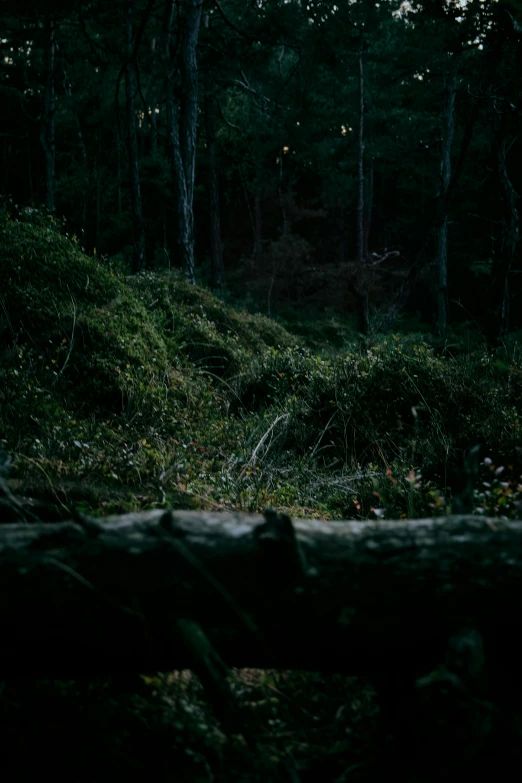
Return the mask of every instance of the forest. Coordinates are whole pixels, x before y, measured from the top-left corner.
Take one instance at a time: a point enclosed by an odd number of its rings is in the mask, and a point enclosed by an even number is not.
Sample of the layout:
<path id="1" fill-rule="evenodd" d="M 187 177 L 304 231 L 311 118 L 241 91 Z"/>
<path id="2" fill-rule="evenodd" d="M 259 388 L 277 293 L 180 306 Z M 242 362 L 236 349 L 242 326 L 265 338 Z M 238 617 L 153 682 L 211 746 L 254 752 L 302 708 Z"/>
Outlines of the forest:
<path id="1" fill-rule="evenodd" d="M 81 783 L 115 775 L 132 780 L 361 783 L 392 774 L 408 783 L 485 776 L 503 780 L 522 770 L 522 690 L 519 601 L 522 572 L 522 292 L 519 215 L 522 180 L 522 4 L 515 0 L 2 0 L 0 11 L 0 716 L 6 774 L 13 780 L 41 774 Z"/>

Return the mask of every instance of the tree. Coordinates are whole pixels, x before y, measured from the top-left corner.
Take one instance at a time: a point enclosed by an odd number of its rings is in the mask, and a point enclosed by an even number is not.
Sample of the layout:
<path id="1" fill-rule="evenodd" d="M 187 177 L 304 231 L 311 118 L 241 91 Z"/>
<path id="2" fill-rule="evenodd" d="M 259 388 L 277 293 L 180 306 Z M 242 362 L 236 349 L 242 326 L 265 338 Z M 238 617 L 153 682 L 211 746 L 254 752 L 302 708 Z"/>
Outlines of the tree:
<path id="1" fill-rule="evenodd" d="M 206 143 L 208 156 L 208 177 L 207 181 L 209 222 L 209 236 L 212 286 L 215 290 L 221 290 L 224 282 L 224 277 L 220 211 L 220 204 L 216 130 L 217 100 L 215 94 L 215 76 L 214 69 L 209 62 L 205 76 L 204 106 Z M 209 31 L 211 27 L 210 15 L 207 11 L 202 19 L 205 30 Z"/>
<path id="2" fill-rule="evenodd" d="M 125 4 L 124 11 L 124 28 L 126 39 L 126 50 L 127 60 L 124 67 L 125 79 L 125 99 L 127 123 L 127 149 L 128 155 L 133 225 L 133 247 L 132 270 L 135 273 L 142 271 L 145 267 L 145 238 L 143 221 L 139 167 L 135 97 L 137 92 L 136 85 L 134 50 L 134 40 L 132 28 L 132 6 L 129 2 Z"/>
<path id="3" fill-rule="evenodd" d="M 167 144 L 176 204 L 179 253 L 184 274 L 188 282 L 195 283 L 194 232 L 194 217 L 193 208 L 198 104 L 198 81 L 197 48 L 202 10 L 202 4 L 197 0 L 185 0 L 179 23 L 175 50 L 171 53 L 173 23 L 177 7 L 175 0 L 165 0 L 163 15 L 161 53 L 163 69 L 166 108 Z M 175 75 L 179 75 L 179 102 L 175 93 Z"/>
<path id="4" fill-rule="evenodd" d="M 45 165 L 45 204 L 50 213 L 55 213 L 55 45 L 55 24 L 52 15 L 46 14 L 44 23 L 45 31 L 45 82 L 43 108 L 41 121 L 40 138 L 44 153 Z"/>

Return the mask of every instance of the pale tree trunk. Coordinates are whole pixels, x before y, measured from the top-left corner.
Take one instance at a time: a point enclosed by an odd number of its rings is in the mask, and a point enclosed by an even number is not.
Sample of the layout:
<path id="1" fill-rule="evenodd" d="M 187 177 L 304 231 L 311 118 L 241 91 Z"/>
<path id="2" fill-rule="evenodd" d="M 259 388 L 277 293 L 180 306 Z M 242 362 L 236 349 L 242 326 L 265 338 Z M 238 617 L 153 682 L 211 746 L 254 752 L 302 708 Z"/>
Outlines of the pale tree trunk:
<path id="1" fill-rule="evenodd" d="M 455 103 L 457 87 L 458 62 L 455 55 L 452 55 L 453 59 L 447 62 L 446 82 L 444 93 L 444 119 L 441 158 L 441 187 L 440 198 L 444 198 L 451 180 L 451 153 L 454 133 L 455 119 Z M 448 226 L 447 215 L 445 215 L 438 229 L 436 240 L 436 248 L 435 263 L 437 279 L 436 308 L 436 330 L 439 335 L 446 333 L 448 317 L 448 290 L 447 267 L 447 240 Z"/>
<path id="2" fill-rule="evenodd" d="M 124 19 L 128 60 L 125 67 L 125 82 L 128 152 L 129 172 L 133 230 L 133 250 L 132 269 L 133 273 L 137 273 L 145 269 L 145 237 L 143 221 L 139 169 L 137 125 L 135 106 L 136 84 L 135 66 L 132 58 L 133 52 L 132 11 L 131 4 L 126 4 Z"/>
<path id="3" fill-rule="evenodd" d="M 44 170 L 45 190 L 45 206 L 51 213 L 55 213 L 55 72 L 55 29 L 53 20 L 47 15 L 45 23 L 45 71 L 44 102 L 40 130 L 40 139 L 44 154 L 45 166 Z"/>
<path id="4" fill-rule="evenodd" d="M 177 9 L 176 0 L 165 0 L 162 30 L 162 40 L 161 53 L 164 72 L 168 146 L 172 177 L 174 186 L 178 221 L 178 245 L 182 268 L 187 281 L 191 284 L 195 284 L 194 227 L 193 204 L 197 126 L 198 76 L 196 52 L 202 9 L 202 4 L 196 0 L 186 0 L 184 6 L 185 12 L 182 22 L 179 68 L 181 83 L 181 95 L 179 106 L 174 93 L 172 66 L 170 55 L 170 38 L 173 19 Z"/>
<path id="5" fill-rule="evenodd" d="M 208 155 L 208 199 L 209 221 L 210 257 L 211 263 L 212 287 L 216 290 L 222 289 L 224 281 L 224 274 L 220 217 L 220 201 L 216 146 L 216 102 L 212 93 L 214 85 L 212 70 L 209 66 L 206 77 L 204 102 L 206 135 Z M 205 13 L 203 25 L 208 29 L 210 25 L 209 13 Z"/>

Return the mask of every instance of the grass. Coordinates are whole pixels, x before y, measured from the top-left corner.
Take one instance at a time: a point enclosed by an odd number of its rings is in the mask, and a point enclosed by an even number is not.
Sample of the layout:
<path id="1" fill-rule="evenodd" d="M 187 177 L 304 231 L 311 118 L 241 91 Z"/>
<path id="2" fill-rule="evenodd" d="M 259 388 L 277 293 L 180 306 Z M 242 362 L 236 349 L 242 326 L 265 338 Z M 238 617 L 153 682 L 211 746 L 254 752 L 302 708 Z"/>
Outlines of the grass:
<path id="1" fill-rule="evenodd" d="M 294 333 L 270 319 L 226 306 L 205 289 L 189 286 L 177 275 L 151 273 L 128 277 L 107 259 L 89 258 L 39 214 L 36 223 L 12 220 L 3 212 L 0 245 L 3 261 L 0 269 L 2 360 L 0 375 L 0 416 L 3 446 L 14 455 L 14 480 L 22 481 L 26 491 L 69 507 L 79 503 L 96 513 L 170 504 L 195 508 L 232 508 L 251 512 L 272 504 L 294 515 L 333 518 L 399 517 L 446 513 L 465 450 L 479 441 L 496 466 L 510 465 L 514 483 L 520 463 L 518 448 L 522 386 L 521 358 L 515 341 L 495 358 L 464 328 L 451 336 L 452 355 L 420 331 L 376 336 L 362 345 L 348 324 L 332 313 L 314 319 L 286 314 Z M 516 496 L 508 505 L 513 515 Z"/>
<path id="2" fill-rule="evenodd" d="M 130 278 L 107 259 L 88 258 L 41 213 L 31 213 L 16 221 L 0 212 L 0 440 L 13 459 L 12 489 L 52 503 L 66 517 L 74 505 L 101 514 L 164 506 L 258 511 L 270 505 L 296 516 L 329 519 L 408 518 L 449 513 L 466 449 L 479 442 L 485 455 L 476 478 L 475 511 L 512 518 L 520 516 L 522 497 L 520 450 L 522 363 L 517 340 L 512 338 L 495 357 L 486 351 L 476 330 L 460 328 L 441 344 L 410 323 L 407 330 L 360 342 L 350 323 L 331 313 L 315 318 L 289 312 L 284 323 L 224 305 L 204 289 L 189 286 L 176 275 L 149 273 Z M 196 679 L 178 674 L 146 679 L 142 693 L 117 694 L 109 681 L 69 682 L 27 681 L 25 696 L 18 685 L 5 681 L 0 707 L 12 729 L 12 758 L 25 755 L 24 715 L 30 703 L 36 725 L 45 725 L 40 744 L 51 755 L 59 777 L 78 755 L 86 758 L 92 740 L 103 756 L 109 738 L 111 763 L 119 773 L 131 778 L 153 770 L 153 780 L 169 779 L 174 768 L 182 780 L 276 779 L 278 766 L 289 755 L 337 775 L 354 765 L 354 777 L 372 730 L 375 708 L 371 691 L 361 683 L 313 674 L 235 672 L 233 686 L 249 712 L 260 716 L 266 770 L 254 771 L 239 738 L 226 738 L 210 713 Z M 54 747 L 56 735 L 63 747 L 63 731 L 70 737 L 70 755 Z M 91 779 L 88 765 L 74 779 Z"/>

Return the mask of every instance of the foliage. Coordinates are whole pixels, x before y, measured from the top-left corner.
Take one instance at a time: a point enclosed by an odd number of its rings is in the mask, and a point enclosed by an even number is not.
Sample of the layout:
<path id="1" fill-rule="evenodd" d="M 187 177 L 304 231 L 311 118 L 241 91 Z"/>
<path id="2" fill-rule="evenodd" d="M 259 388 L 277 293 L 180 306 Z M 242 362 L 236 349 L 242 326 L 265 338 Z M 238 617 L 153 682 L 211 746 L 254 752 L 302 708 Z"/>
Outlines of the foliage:
<path id="1" fill-rule="evenodd" d="M 42 213 L 15 221 L 3 212 L 0 228 L 0 251 L 3 257 L 1 329 L 4 338 L 0 390 L 1 443 L 14 457 L 13 487 L 58 505 L 67 516 L 73 505 L 88 511 L 106 513 L 164 505 L 257 511 L 271 504 L 294 515 L 324 519 L 410 518 L 448 513 L 458 485 L 456 471 L 468 446 L 481 441 L 487 453 L 476 478 L 475 511 L 518 519 L 522 500 L 522 467 L 519 452 L 522 387 L 522 358 L 515 340 L 494 356 L 480 343 L 480 332 L 454 333 L 444 345 L 419 332 L 382 335 L 367 343 L 357 342 L 350 324 L 329 313 L 315 321 L 307 314 L 287 320 L 301 336 L 295 337 L 276 322 L 226 306 L 204 289 L 189 286 L 175 274 L 150 272 L 130 278 L 114 263 L 82 254 L 73 238 L 63 237 Z M 276 779 L 290 754 L 312 775 L 338 777 L 348 767 L 365 777 L 377 730 L 375 696 L 364 682 L 314 673 L 244 671 L 233 673 L 232 686 L 244 709 L 265 727 L 255 768 L 243 737 L 227 737 L 210 710 L 198 680 L 188 673 L 149 676 L 127 685 L 101 678 L 84 682 L 27 681 L 27 691 L 6 680 L 3 685 L 0 714 L 10 728 L 8 763 L 16 756 L 18 773 L 25 770 L 26 731 L 21 729 L 28 703 L 39 729 L 37 746 L 56 757 L 52 767 L 59 780 L 93 746 L 107 758 L 107 772 L 169 780 L 174 766 L 182 780 Z M 86 763 L 76 778 L 90 780 L 90 765 Z"/>
<path id="2" fill-rule="evenodd" d="M 82 501 L 100 510 L 166 503 L 257 510 L 273 503 L 297 515 L 343 518 L 396 517 L 447 512 L 465 450 L 476 442 L 483 443 L 491 458 L 518 466 L 519 405 L 522 392 L 521 357 L 516 347 L 506 347 L 506 359 L 492 358 L 474 337 L 468 354 L 458 334 L 444 346 L 428 344 L 426 335 L 389 334 L 360 347 L 350 337 L 350 329 L 332 316 L 326 322 L 301 320 L 299 339 L 271 320 L 227 307 L 205 290 L 190 286 L 175 274 L 149 272 L 129 278 L 107 260 L 87 257 L 78 250 L 75 240 L 60 235 L 45 215 L 28 213 L 20 221 L 2 217 L 2 267 L 4 355 L 0 406 L 5 444 L 16 453 L 19 475 L 35 483 L 35 491 L 67 503 Z M 73 480 L 84 482 L 80 493 Z"/>

